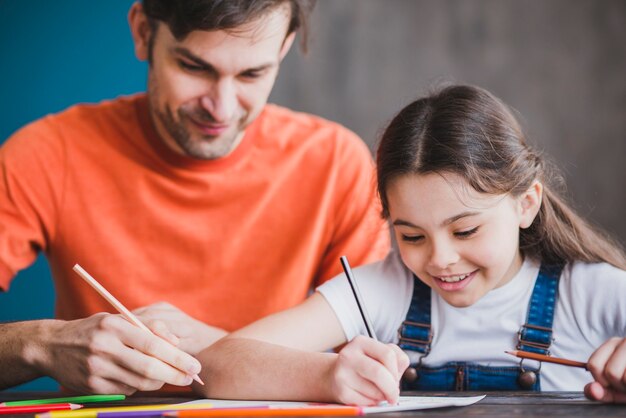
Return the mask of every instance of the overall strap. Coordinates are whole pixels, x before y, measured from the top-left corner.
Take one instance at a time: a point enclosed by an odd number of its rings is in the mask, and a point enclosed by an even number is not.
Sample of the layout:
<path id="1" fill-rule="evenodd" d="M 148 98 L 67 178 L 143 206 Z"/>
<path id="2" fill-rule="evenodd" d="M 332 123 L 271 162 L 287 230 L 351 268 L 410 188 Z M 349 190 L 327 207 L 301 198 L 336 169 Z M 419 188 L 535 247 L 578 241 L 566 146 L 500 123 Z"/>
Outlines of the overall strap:
<path id="1" fill-rule="evenodd" d="M 405 320 L 401 325 L 399 329 L 399 347 L 405 350 L 417 351 L 426 356 L 430 351 L 433 334 L 431 328 L 431 289 L 414 275 L 414 288 L 410 307 Z"/>
<path id="2" fill-rule="evenodd" d="M 525 351 L 547 355 L 550 354 L 549 348 L 552 341 L 552 327 L 557 296 L 559 280 L 563 266 L 561 265 L 554 265 L 548 266 L 542 265 L 537 278 L 530 301 L 526 323 L 520 329 L 518 333 L 518 340 L 517 349 Z"/>

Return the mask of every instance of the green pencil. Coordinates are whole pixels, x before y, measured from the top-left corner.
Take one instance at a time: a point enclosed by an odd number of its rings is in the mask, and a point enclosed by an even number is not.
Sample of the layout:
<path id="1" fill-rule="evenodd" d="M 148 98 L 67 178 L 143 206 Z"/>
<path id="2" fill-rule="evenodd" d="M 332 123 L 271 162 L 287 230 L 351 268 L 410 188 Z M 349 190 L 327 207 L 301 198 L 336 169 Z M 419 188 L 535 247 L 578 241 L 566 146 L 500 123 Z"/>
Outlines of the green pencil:
<path id="1" fill-rule="evenodd" d="M 90 395 L 69 397 L 65 397 L 45 399 L 29 400 L 11 401 L 0 403 L 0 406 L 13 406 L 34 405 L 43 404 L 66 403 L 81 403 L 100 402 L 124 400 L 126 395 L 116 394 L 111 395 Z"/>

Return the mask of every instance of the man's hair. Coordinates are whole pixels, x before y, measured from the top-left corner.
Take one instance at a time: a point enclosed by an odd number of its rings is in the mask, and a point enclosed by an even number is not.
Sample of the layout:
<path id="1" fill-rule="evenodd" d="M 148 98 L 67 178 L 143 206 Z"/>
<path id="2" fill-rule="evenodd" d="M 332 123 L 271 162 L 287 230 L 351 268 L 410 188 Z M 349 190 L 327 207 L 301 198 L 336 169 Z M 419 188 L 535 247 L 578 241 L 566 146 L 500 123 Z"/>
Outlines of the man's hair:
<path id="1" fill-rule="evenodd" d="M 300 30 L 302 50 L 306 50 L 307 32 L 307 18 L 314 5 L 316 0 L 143 0 L 143 7 L 154 33 L 160 21 L 165 23 L 177 40 L 182 40 L 191 32 L 197 30 L 209 31 L 220 30 L 233 30 L 242 25 L 260 18 L 279 7 L 285 5 L 290 8 L 290 19 L 286 35 Z"/>

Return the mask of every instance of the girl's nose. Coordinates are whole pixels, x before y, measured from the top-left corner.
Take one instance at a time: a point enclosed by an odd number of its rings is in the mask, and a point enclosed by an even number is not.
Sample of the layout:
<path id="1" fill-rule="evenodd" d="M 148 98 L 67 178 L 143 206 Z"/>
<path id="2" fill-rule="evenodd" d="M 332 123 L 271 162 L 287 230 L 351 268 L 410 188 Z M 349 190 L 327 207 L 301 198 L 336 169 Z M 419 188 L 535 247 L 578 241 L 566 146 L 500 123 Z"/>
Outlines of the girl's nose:
<path id="1" fill-rule="evenodd" d="M 442 241 L 432 243 L 431 251 L 429 261 L 430 266 L 435 269 L 439 270 L 443 270 L 452 265 L 458 262 L 460 257 L 458 253 L 452 244 L 453 243 L 447 242 L 442 240 Z"/>

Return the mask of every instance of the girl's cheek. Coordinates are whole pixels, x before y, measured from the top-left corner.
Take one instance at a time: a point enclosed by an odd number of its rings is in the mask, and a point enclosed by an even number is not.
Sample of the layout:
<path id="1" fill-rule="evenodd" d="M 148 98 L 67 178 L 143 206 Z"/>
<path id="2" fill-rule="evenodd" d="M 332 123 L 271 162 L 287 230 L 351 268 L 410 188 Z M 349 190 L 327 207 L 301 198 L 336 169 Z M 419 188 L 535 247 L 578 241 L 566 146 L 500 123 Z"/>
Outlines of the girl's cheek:
<path id="1" fill-rule="evenodd" d="M 400 243 L 399 246 L 400 253 L 402 260 L 407 267 L 417 275 L 419 275 L 422 270 L 423 272 L 426 262 L 425 250 L 416 247 L 405 244 Z"/>

